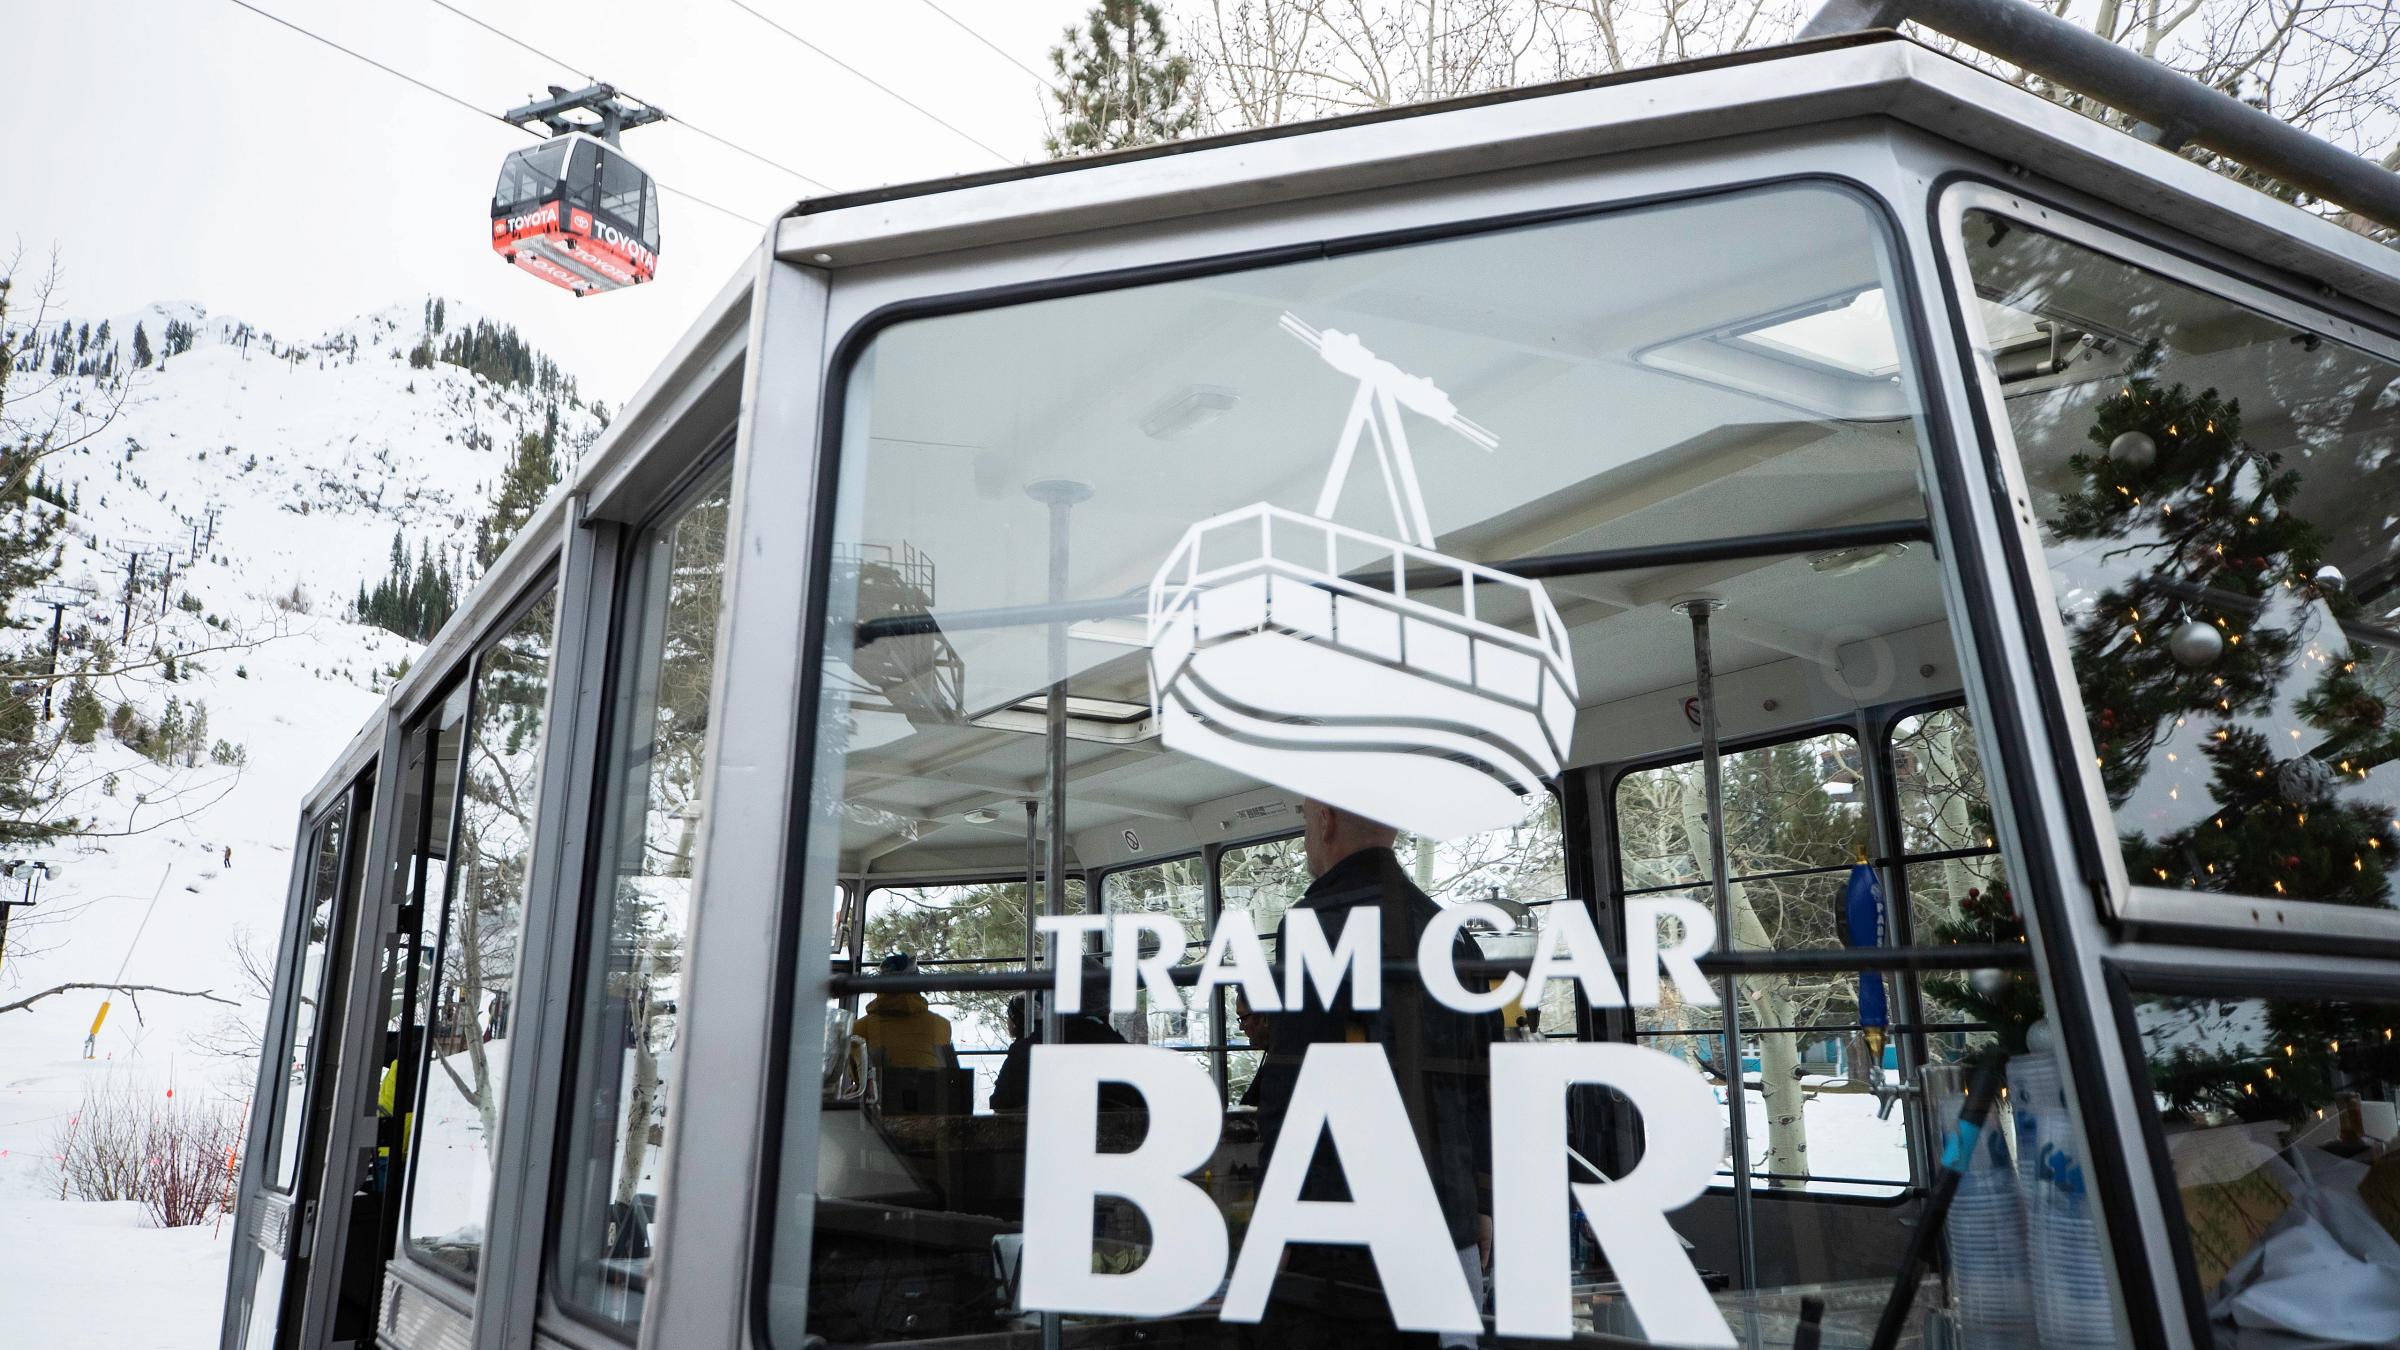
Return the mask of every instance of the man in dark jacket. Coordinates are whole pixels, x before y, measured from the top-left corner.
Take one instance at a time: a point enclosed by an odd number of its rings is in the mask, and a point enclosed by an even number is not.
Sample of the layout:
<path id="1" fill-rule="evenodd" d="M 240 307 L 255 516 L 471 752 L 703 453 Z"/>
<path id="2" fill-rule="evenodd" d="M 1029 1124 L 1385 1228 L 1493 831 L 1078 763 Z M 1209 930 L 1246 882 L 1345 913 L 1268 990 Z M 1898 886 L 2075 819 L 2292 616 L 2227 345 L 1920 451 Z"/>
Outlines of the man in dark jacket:
<path id="1" fill-rule="evenodd" d="M 1043 1040 L 1041 1026 L 1027 1027 L 1027 998 L 1022 993 L 1011 998 L 1007 1006 L 1008 1027 L 1012 1040 L 996 1078 L 989 1105 L 996 1112 L 1021 1112 L 1027 1110 L 1029 1094 L 1030 1049 Z M 1061 1014 L 1062 1044 L 1124 1045 L 1124 1038 L 1105 1023 L 1088 1014 Z M 1102 1110 L 1140 1110 L 1144 1104 L 1140 1092 L 1129 1084 L 1111 1081 L 1100 1084 L 1099 1105 Z"/>
<path id="2" fill-rule="evenodd" d="M 1383 1045 L 1448 1228 L 1451 1246 L 1479 1270 L 1489 1254 L 1488 1046 L 1498 1033 L 1497 1016 L 1458 1013 L 1431 999 L 1416 976 L 1386 968 L 1381 1009 L 1354 1010 L 1348 985 L 1329 1003 L 1309 984 L 1304 1001 L 1269 1017 L 1269 1046 L 1255 1081 L 1260 1133 L 1269 1146 L 1313 1149 L 1301 1194 L 1305 1200 L 1341 1201 L 1351 1198 L 1335 1152 L 1316 1140 L 1277 1140 L 1309 1046 L 1360 1042 Z M 1381 911 L 1382 952 L 1408 962 L 1437 907 L 1409 876 L 1394 852 L 1395 829 L 1313 800 L 1304 803 L 1304 844 L 1312 883 L 1294 907 L 1311 910 L 1332 942 L 1356 909 Z M 1294 1246 L 1261 1326 L 1262 1344 L 1283 1346 L 1434 1345 L 1437 1337 L 1394 1329 L 1370 1255 L 1360 1247 Z M 1453 960 L 1477 959 L 1473 942 L 1462 934 L 1454 943 Z M 1289 959 L 1282 935 L 1289 918 L 1275 937 L 1277 960 Z"/>

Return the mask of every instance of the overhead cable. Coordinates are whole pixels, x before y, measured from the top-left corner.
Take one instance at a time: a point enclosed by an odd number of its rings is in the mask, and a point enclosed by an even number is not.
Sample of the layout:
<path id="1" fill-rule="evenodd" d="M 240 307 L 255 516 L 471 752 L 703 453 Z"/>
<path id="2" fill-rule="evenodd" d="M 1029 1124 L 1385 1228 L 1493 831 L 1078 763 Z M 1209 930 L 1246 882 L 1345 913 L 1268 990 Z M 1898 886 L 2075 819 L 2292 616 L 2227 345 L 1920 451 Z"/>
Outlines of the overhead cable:
<path id="1" fill-rule="evenodd" d="M 488 118 L 539 139 L 543 133 L 519 125 L 464 98 L 406 73 L 245 0 L 227 0 L 232 4 L 383 72 L 479 116 Z M 662 191 L 761 229 L 766 228 L 766 223 L 692 193 L 653 178 L 653 182 Z"/>
<path id="2" fill-rule="evenodd" d="M 726 1 L 843 70 L 1006 163 L 1014 166 L 1018 161 L 899 92 L 859 70 L 742 0 Z"/>
<path id="3" fill-rule="evenodd" d="M 580 75 L 589 83 L 601 83 L 597 76 L 573 63 L 548 52 L 444 0 L 428 0 L 434 5 L 512 44 L 549 64 Z M 821 191 L 831 192 L 837 190 L 820 180 L 704 128 L 677 114 L 669 113 L 665 119 L 707 139 L 777 170 Z M 648 106 L 647 101 L 636 99 Z"/>
<path id="4" fill-rule="evenodd" d="M 1064 93 L 1052 78 L 1043 74 L 1000 46 L 933 0 L 920 0 L 923 4 L 975 39 L 984 46 L 1055 92 Z"/>

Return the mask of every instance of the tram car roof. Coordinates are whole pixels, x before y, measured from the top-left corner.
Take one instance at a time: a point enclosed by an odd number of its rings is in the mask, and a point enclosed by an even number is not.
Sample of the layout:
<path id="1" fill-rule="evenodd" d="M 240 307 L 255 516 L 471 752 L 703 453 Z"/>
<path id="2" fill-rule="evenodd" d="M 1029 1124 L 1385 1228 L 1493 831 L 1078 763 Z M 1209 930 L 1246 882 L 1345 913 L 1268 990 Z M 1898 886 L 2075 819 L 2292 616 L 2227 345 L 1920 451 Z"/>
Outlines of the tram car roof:
<path id="1" fill-rule="evenodd" d="M 744 405 L 752 287 L 772 262 L 889 276 L 1069 233 L 1153 226 L 1404 185 L 1456 191 L 1460 180 L 1617 156 L 1656 156 L 1735 136 L 1890 136 L 1903 155 L 1932 141 L 1931 172 L 1971 171 L 2005 185 L 2019 164 L 2039 164 L 2042 177 L 2245 259 L 2338 313 L 2400 312 L 2400 254 L 1892 33 L 1868 33 L 1452 101 L 801 201 L 776 223 L 760 259 L 735 274 L 541 513 L 517 538 L 390 695 L 390 706 L 413 713 L 551 561 L 562 534 L 584 519 L 637 521 L 733 432 Z M 1571 765 L 1623 761 L 1689 744 L 1690 728 L 1629 701 L 1689 681 L 1688 665 L 1673 669 L 1668 598 L 1701 584 L 1774 623 L 1728 621 L 1719 648 L 1729 735 L 1806 723 L 1836 710 L 1809 694 L 1827 633 L 1867 630 L 1890 640 L 1906 672 L 1888 701 L 1939 697 L 1958 689 L 1933 550 L 1921 542 L 1852 577 L 1833 600 L 1809 582 L 1828 562 L 1797 557 L 1609 575 L 1605 594 L 1553 580 L 1583 676 Z M 1573 472 L 1566 440 L 1526 436 L 1511 469 L 1556 485 L 1545 497 L 1445 534 L 1444 546 L 1487 559 L 1565 548 L 1609 546 L 1738 533 L 1767 520 L 1872 521 L 1917 514 L 1915 430 L 1893 410 L 1867 405 L 1745 427 L 1739 444 L 1708 433 L 1607 473 Z M 1266 803 L 1288 799 L 1215 766 L 1123 745 L 1098 704 L 1068 763 L 1112 774 L 1109 790 L 1162 856 L 1176 841 L 1235 837 Z M 978 781 L 1040 782 L 1040 717 L 1016 730 L 999 708 L 965 761 Z M 887 863 L 921 874 L 1023 864 L 1022 847 L 938 829 Z M 1712 277 L 1628 274 L 1622 284 L 1657 291 L 1716 289 L 1743 265 L 1742 228 L 1777 229 L 1782 222 L 1733 210 L 1712 218 L 1729 233 L 1701 253 L 1726 270 Z M 1086 558 L 1120 550 L 1127 584 L 1143 547 L 1155 564 L 1157 521 L 1143 518 L 1112 529 L 1101 512 L 1077 543 Z M 1758 313 L 1712 318 L 1709 332 L 1828 299 L 1788 274 L 1757 278 Z M 1792 470 L 1772 504 L 1755 498 L 1757 479 L 1710 488 L 1724 456 L 1783 460 Z M 382 718 L 362 730 L 310 800 L 344 785 L 382 742 Z M 1071 813 L 1068 823 L 1085 866 L 1104 855 L 1119 820 Z M 1139 652 L 1131 653 L 1088 692 L 1132 704 L 1144 699 Z M 1488 304 L 1544 307 L 1541 269 L 1530 266 Z M 926 412 L 924 436 L 941 440 L 944 419 L 972 418 L 973 388 Z M 1708 387 L 1707 364 L 1677 372 L 1651 350 L 1606 354 Z M 1637 659 L 1599 661 L 1600 644 Z M 1831 240 L 1871 253 L 1875 239 Z M 2263 408 L 2251 434 L 2273 437 Z M 1611 501 L 1647 503 L 1630 516 Z"/>

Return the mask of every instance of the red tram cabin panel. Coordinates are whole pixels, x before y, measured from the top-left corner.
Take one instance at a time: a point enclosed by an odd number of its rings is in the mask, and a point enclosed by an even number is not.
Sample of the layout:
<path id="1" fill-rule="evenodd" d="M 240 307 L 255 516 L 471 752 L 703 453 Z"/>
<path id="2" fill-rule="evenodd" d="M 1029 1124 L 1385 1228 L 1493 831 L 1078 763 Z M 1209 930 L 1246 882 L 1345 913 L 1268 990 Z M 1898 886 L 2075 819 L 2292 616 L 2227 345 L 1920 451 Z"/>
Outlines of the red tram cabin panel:
<path id="1" fill-rule="evenodd" d="M 579 296 L 613 290 L 653 280 L 658 260 L 658 212 L 656 187 L 648 175 L 618 148 L 581 132 L 570 132 L 511 153 L 502 164 L 491 207 L 491 245 L 503 260 Z"/>

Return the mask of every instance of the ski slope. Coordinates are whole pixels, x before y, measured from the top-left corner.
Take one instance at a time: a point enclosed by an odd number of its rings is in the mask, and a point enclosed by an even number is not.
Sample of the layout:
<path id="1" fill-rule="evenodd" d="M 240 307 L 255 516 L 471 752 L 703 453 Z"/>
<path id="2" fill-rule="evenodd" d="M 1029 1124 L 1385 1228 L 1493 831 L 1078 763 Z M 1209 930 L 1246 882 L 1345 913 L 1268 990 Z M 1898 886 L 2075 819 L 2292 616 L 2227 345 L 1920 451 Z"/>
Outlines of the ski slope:
<path id="1" fill-rule="evenodd" d="M 454 366 L 412 367 L 407 354 L 426 333 L 425 305 L 400 304 L 305 341 L 283 341 L 183 303 L 108 317 L 124 365 L 137 322 L 157 347 L 169 319 L 193 326 L 193 347 L 133 376 L 125 405 L 103 432 L 42 466 L 77 508 L 26 507 L 63 516 L 61 580 L 89 593 L 64 612 L 69 670 L 104 637 L 129 669 L 93 680 L 104 705 L 130 704 L 155 724 L 169 703 L 206 705 L 209 741 L 239 747 L 241 763 L 157 764 L 105 732 L 60 759 L 61 813 L 82 820 L 85 836 L 0 855 L 44 858 L 59 870 L 33 910 L 16 910 L 0 975 L 0 1006 L 63 983 L 117 981 L 209 992 L 229 1002 L 155 994 L 117 995 L 87 1059 L 83 1047 L 103 995 L 79 990 L 0 1015 L 0 1226 L 16 1256 L 0 1266 L 0 1302 L 11 1350 L 77 1346 L 214 1346 L 230 1229 L 152 1229 L 135 1205 L 60 1201 L 54 1157 L 88 1090 L 111 1085 L 180 1102 L 245 1107 L 256 1063 L 229 1053 L 263 1021 L 265 991 L 246 975 L 237 943 L 273 961 L 301 798 L 368 717 L 417 643 L 349 620 L 352 598 L 387 573 L 395 529 L 469 579 L 476 529 L 520 435 L 542 430 L 547 399 L 529 387 L 506 388 Z M 17 425 L 108 401 L 96 379 L 50 380 L 45 369 L 13 376 L 8 417 Z M 603 425 L 594 408 L 560 399 L 560 458 L 569 465 Z M 159 567 L 144 565 L 127 620 L 127 547 L 177 545 L 171 593 L 161 596 Z M 47 645 L 50 609 L 20 602 L 9 642 Z M 446 305 L 448 333 L 480 317 Z M 178 679 L 156 662 L 172 654 Z"/>

